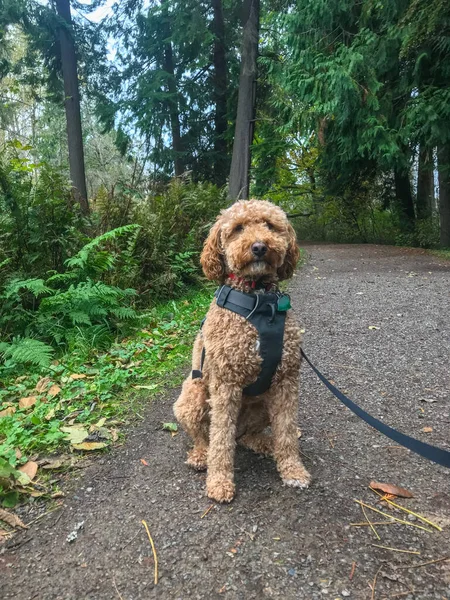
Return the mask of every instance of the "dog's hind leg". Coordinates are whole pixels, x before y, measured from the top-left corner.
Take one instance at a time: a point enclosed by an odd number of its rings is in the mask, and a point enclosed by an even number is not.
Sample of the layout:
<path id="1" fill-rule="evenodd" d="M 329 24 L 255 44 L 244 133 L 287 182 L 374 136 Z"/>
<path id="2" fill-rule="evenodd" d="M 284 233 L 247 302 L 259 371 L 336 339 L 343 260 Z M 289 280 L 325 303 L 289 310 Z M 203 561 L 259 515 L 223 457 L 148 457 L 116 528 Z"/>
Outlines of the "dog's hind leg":
<path id="1" fill-rule="evenodd" d="M 194 443 L 194 447 L 188 453 L 186 463 L 197 470 L 206 470 L 207 462 L 208 438 L 209 419 L 208 414 L 209 406 L 207 400 L 207 391 L 205 383 L 202 379 L 193 379 L 189 376 L 183 383 L 182 391 L 174 406 L 174 413 L 176 418 L 184 429 L 192 439 Z"/>

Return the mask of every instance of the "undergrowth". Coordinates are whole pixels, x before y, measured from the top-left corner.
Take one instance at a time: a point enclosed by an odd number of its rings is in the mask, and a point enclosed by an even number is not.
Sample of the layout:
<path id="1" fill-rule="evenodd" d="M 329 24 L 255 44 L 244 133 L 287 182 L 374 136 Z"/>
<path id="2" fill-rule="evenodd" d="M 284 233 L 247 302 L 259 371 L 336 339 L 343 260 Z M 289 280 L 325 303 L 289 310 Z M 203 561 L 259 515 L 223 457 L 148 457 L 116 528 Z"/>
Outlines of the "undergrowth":
<path id="1" fill-rule="evenodd" d="M 75 449 L 73 435 L 77 430 L 88 431 L 93 450 L 98 443 L 107 446 L 116 436 L 116 427 L 136 415 L 147 399 L 167 386 L 178 385 L 182 379 L 182 369 L 190 357 L 193 339 L 211 300 L 213 290 L 208 288 L 192 292 L 180 300 L 161 303 L 149 311 L 140 314 L 141 328 L 130 337 L 114 344 L 105 352 L 92 347 L 88 353 L 78 350 L 64 355 L 47 366 L 31 366 L 23 376 L 12 373 L 4 378 L 0 386 L 0 499 L 7 506 L 13 506 L 19 499 L 21 494 L 50 495 L 55 491 L 50 487 L 43 488 L 40 469 L 35 479 L 26 485 L 18 480 L 17 469 L 31 460 L 38 461 L 52 453 L 69 453 L 73 456 L 80 453 Z M 56 468 L 61 468 L 65 463 L 56 460 Z"/>

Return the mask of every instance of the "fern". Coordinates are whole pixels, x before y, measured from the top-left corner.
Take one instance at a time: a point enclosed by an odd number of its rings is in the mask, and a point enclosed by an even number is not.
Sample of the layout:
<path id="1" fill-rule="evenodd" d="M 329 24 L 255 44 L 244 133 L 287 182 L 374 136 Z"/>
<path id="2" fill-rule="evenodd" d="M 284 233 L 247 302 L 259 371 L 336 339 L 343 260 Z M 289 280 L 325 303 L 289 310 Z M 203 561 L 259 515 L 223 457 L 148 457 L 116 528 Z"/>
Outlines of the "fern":
<path id="1" fill-rule="evenodd" d="M 45 367 L 49 366 L 54 354 L 54 349 L 44 342 L 30 338 L 14 338 L 11 344 L 3 343 L 0 344 L 0 351 L 5 361 L 11 361 L 16 364 L 29 364 L 41 367 Z"/>

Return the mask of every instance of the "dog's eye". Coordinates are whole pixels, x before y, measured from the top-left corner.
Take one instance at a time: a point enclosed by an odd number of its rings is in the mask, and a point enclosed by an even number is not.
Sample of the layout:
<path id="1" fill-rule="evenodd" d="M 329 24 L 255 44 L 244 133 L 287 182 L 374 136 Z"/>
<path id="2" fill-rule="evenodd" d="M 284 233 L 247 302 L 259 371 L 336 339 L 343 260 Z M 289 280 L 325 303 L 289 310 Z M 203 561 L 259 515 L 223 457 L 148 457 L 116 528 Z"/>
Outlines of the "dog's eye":
<path id="1" fill-rule="evenodd" d="M 235 231 L 235 233 L 243 231 L 243 225 L 241 224 L 237 225 L 233 230 L 234 233 Z"/>
<path id="2" fill-rule="evenodd" d="M 273 231 L 274 229 L 275 231 L 275 227 L 271 224 L 273 223 L 267 222 L 266 223 L 266 224 L 269 230 Z"/>

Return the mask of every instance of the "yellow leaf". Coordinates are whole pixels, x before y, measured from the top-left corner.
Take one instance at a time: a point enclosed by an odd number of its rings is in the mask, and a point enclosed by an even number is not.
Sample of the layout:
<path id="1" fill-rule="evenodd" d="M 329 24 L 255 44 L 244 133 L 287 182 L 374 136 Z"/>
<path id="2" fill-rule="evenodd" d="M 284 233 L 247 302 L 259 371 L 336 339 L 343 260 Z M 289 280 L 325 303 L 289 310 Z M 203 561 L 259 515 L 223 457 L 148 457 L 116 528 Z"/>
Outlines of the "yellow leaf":
<path id="1" fill-rule="evenodd" d="M 51 386 L 47 393 L 49 396 L 54 397 L 60 393 L 61 389 L 61 387 L 55 384 Z"/>
<path id="2" fill-rule="evenodd" d="M 69 378 L 73 380 L 77 380 L 86 378 L 88 376 L 85 374 L 80 374 L 72 373 Z"/>
<path id="3" fill-rule="evenodd" d="M 24 465 L 17 469 L 28 476 L 30 480 L 33 480 L 36 475 L 38 468 L 38 464 L 33 461 L 29 461 Z"/>
<path id="4" fill-rule="evenodd" d="M 96 423 L 96 427 L 100 428 L 101 426 L 102 428 L 106 421 L 106 418 L 102 418 Z"/>
<path id="5" fill-rule="evenodd" d="M 78 443 L 72 444 L 73 447 L 78 450 L 83 450 L 90 451 L 99 449 L 103 448 L 107 446 L 107 443 L 103 442 L 81 442 L 83 443 Z"/>
<path id="6" fill-rule="evenodd" d="M 23 409 L 32 407 L 37 401 L 37 397 L 35 396 L 28 396 L 30 397 L 25 397 L 20 399 L 19 402 L 19 408 Z"/>
<path id="7" fill-rule="evenodd" d="M 83 425 L 79 424 L 77 425 L 60 427 L 61 431 L 67 434 L 67 440 L 71 442 L 72 445 L 81 443 L 89 435 L 87 429 L 85 429 Z"/>
<path id="8" fill-rule="evenodd" d="M 377 326 L 369 326 L 368 329 L 371 330 L 378 330 L 381 328 Z"/>

